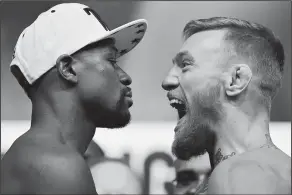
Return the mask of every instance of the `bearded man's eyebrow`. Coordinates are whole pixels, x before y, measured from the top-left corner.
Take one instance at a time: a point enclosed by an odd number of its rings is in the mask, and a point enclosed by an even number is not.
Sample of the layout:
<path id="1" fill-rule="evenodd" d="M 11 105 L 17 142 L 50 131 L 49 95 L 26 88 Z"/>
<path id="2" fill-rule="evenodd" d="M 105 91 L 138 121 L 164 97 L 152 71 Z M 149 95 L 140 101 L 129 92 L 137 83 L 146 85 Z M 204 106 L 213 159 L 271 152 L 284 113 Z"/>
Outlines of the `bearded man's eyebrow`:
<path id="1" fill-rule="evenodd" d="M 173 64 L 180 64 L 181 61 L 185 58 L 186 58 L 190 61 L 194 63 L 195 63 L 195 60 L 191 54 L 187 51 L 182 51 L 177 54 L 176 55 L 172 60 Z"/>

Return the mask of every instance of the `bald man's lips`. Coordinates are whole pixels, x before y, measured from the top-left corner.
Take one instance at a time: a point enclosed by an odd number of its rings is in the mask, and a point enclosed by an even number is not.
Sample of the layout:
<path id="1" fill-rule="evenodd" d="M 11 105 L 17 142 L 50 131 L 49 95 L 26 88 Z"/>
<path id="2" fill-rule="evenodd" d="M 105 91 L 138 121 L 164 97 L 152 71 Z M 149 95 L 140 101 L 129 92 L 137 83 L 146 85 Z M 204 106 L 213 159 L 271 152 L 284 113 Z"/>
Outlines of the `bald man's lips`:
<path id="1" fill-rule="evenodd" d="M 125 98 L 128 103 L 128 107 L 131 107 L 133 104 L 132 96 L 132 92 L 130 88 L 126 88 L 128 89 L 125 94 Z"/>
<path id="2" fill-rule="evenodd" d="M 128 97 L 132 98 L 132 91 L 130 90 L 128 90 L 125 94 L 126 97 Z"/>
<path id="3" fill-rule="evenodd" d="M 131 107 L 133 104 L 133 99 L 132 101 L 131 97 L 127 97 L 126 95 L 126 98 L 125 98 L 128 103 L 128 107 Z"/>

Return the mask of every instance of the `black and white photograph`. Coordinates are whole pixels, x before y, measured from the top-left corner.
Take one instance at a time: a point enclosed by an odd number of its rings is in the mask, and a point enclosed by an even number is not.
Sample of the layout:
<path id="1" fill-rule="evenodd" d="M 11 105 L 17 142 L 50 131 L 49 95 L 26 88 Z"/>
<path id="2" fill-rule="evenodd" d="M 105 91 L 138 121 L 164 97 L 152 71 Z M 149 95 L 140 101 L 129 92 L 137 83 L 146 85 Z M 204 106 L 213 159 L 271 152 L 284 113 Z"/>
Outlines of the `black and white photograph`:
<path id="1" fill-rule="evenodd" d="M 1 0 L 0 4 L 1 50 L 1 194 L 162 194 L 166 195 L 225 194 L 291 194 L 291 1 L 156 1 L 78 0 L 24 1 Z"/>

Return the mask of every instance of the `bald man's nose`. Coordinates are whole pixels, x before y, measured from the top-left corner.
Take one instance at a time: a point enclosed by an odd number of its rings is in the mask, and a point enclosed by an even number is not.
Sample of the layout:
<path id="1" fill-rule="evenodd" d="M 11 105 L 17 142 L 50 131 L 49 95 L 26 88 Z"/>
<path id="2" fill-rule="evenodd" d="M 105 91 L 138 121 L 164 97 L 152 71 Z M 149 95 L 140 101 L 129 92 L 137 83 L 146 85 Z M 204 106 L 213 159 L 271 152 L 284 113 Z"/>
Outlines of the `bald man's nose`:
<path id="1" fill-rule="evenodd" d="M 165 90 L 169 91 L 174 89 L 178 87 L 179 86 L 179 82 L 177 77 L 172 75 L 168 75 L 163 81 L 162 84 L 162 88 Z"/>
<path id="2" fill-rule="evenodd" d="M 119 67 L 118 66 L 119 71 L 118 69 L 120 80 L 120 81 L 123 85 L 127 86 L 131 84 L 132 83 L 132 79 L 131 78 L 124 70 Z"/>

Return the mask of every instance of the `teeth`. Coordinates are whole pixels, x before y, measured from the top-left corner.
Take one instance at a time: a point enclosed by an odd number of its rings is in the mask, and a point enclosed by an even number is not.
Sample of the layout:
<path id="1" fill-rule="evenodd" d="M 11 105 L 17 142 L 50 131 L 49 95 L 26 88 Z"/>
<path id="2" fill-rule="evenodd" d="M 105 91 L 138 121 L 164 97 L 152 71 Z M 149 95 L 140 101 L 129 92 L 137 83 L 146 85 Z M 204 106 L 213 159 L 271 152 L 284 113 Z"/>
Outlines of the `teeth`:
<path id="1" fill-rule="evenodd" d="M 170 99 L 170 104 L 175 104 L 173 103 L 179 104 L 183 104 L 183 102 L 177 99 L 172 99 L 171 101 Z"/>

